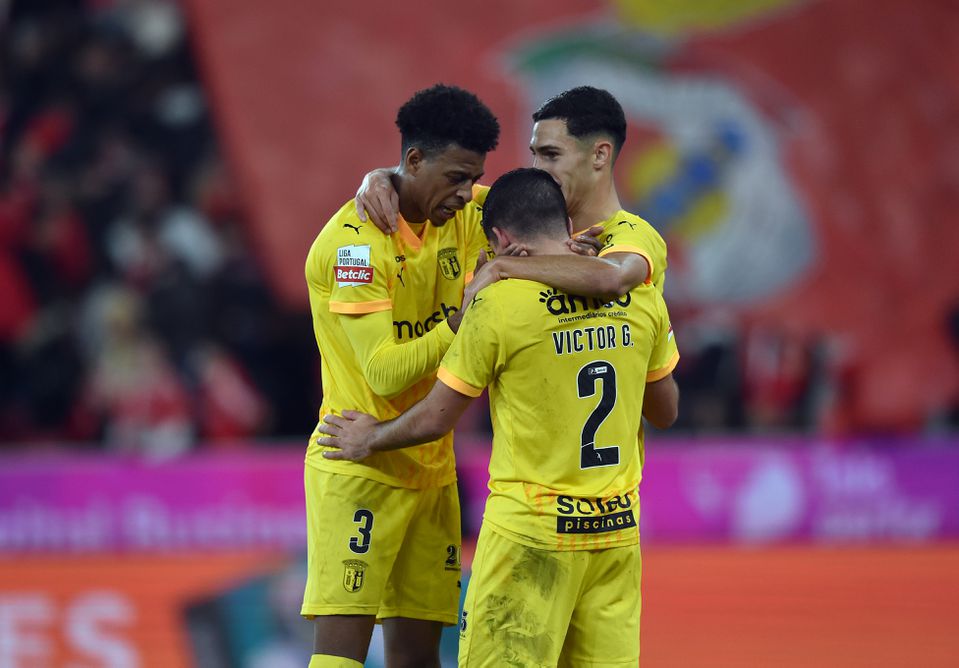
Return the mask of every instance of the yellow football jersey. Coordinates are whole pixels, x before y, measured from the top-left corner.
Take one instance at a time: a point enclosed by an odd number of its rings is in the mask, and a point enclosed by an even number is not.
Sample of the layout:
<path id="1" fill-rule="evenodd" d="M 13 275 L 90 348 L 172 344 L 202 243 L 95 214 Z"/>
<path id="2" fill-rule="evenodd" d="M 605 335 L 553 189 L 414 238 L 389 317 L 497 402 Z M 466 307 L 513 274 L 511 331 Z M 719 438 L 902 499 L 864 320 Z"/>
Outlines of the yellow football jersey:
<path id="1" fill-rule="evenodd" d="M 385 235 L 370 222 L 360 222 L 351 199 L 332 217 L 315 240 L 307 256 L 306 272 L 315 336 L 320 351 L 323 397 L 318 419 L 350 409 L 363 411 L 383 420 L 394 418 L 426 395 L 435 380 L 435 371 L 453 336 L 444 320 L 460 307 L 465 284 L 471 276 L 479 252 L 487 243 L 480 226 L 481 206 L 486 189 L 474 189 L 475 198 L 442 227 L 428 223 L 412 227 L 401 219 L 397 233 Z M 314 430 L 306 455 L 307 464 L 325 470 L 365 477 L 398 487 L 422 488 L 446 485 L 455 480 L 452 435 L 424 445 L 376 455 L 360 463 L 326 460 L 315 440 L 319 433 Z M 366 343 L 380 339 L 389 340 L 389 344 L 411 345 L 410 355 L 420 343 L 430 343 L 421 374 L 403 381 L 394 397 L 378 396 L 368 381 L 368 359 L 360 359 Z M 356 320 L 359 315 L 391 312 L 391 318 L 382 316 Z M 392 341 L 383 333 L 392 320 Z M 369 327 L 361 326 L 365 319 L 373 321 Z"/>
<path id="2" fill-rule="evenodd" d="M 446 385 L 468 396 L 477 396 L 488 385 L 494 433 L 490 467 L 490 490 L 484 520 L 509 537 L 532 546 L 562 550 L 594 549 L 630 544 L 638 540 L 638 491 L 643 457 L 640 425 L 645 384 L 666 377 L 676 365 L 679 357 L 663 298 L 654 287 L 643 284 L 609 304 L 556 291 L 540 283 L 511 279 L 490 285 L 475 298 L 437 374 Z"/>
<path id="3" fill-rule="evenodd" d="M 600 237 L 604 244 L 599 253 L 600 257 L 611 253 L 622 252 L 630 252 L 640 254 L 649 262 L 651 270 L 650 282 L 655 285 L 661 294 L 664 288 L 665 272 L 667 264 L 667 249 L 665 241 L 655 228 L 642 218 L 621 209 L 609 218 L 599 223 L 605 229 Z"/>

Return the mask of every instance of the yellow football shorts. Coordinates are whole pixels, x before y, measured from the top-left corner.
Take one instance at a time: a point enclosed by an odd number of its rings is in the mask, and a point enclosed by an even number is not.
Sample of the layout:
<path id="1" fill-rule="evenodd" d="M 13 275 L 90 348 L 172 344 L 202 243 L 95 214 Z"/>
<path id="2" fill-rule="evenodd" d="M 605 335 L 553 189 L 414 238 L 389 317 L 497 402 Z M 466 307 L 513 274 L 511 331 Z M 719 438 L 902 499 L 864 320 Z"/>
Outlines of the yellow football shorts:
<path id="1" fill-rule="evenodd" d="M 591 551 L 557 551 L 534 548 L 515 542 L 484 525 L 481 529 L 460 625 L 459 666 L 471 668 L 511 666 L 538 667 L 637 667 L 639 659 L 641 558 L 639 544 Z"/>
<path id="2" fill-rule="evenodd" d="M 449 625 L 456 624 L 460 587 L 460 513 L 456 484 L 421 490 L 391 487 L 368 479 L 322 471 L 306 465 L 305 482 L 308 547 L 308 572 L 301 614 L 308 618 L 320 615 L 376 615 L 378 619 L 397 617 L 436 621 Z"/>

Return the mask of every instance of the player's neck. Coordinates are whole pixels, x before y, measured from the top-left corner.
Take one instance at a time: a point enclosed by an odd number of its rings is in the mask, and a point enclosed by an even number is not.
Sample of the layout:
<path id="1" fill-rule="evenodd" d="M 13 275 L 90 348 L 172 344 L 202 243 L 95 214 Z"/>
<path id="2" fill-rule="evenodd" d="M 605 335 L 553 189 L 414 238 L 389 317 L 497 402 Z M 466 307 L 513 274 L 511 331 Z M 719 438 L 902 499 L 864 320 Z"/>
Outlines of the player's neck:
<path id="1" fill-rule="evenodd" d="M 523 242 L 527 249 L 530 256 L 549 255 L 560 255 L 567 254 L 572 252 L 566 244 L 566 239 L 555 239 L 543 237 L 539 237 L 533 240 Z"/>
<path id="2" fill-rule="evenodd" d="M 411 192 L 411 186 L 408 176 L 404 175 L 401 168 L 393 172 L 390 178 L 393 186 L 397 194 L 400 215 L 408 223 L 413 225 L 425 223 L 427 219 L 427 215 L 417 206 Z"/>
<path id="3" fill-rule="evenodd" d="M 594 225 L 601 223 L 611 217 L 622 208 L 615 186 L 610 178 L 601 182 L 574 210 L 570 210 L 570 215 L 573 225 L 574 232 L 583 231 Z"/>

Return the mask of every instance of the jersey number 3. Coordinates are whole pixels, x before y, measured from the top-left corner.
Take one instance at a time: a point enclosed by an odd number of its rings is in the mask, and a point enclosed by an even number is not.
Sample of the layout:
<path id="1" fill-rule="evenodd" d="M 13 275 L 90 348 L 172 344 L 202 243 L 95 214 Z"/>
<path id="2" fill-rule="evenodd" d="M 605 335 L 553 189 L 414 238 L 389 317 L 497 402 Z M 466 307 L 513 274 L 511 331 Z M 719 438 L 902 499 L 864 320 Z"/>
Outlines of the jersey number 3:
<path id="1" fill-rule="evenodd" d="M 595 444 L 595 437 L 598 429 L 612 410 L 616 402 L 617 389 L 615 369 L 608 361 L 594 361 L 582 367 L 577 374 L 578 394 L 579 398 L 587 398 L 595 395 L 597 381 L 602 381 L 602 392 L 599 402 L 590 414 L 583 427 L 581 437 L 581 469 L 596 467 L 617 465 L 620 461 L 619 446 L 615 445 L 597 448 Z"/>
<path id="2" fill-rule="evenodd" d="M 358 525 L 357 530 L 359 537 L 351 537 L 349 541 L 349 547 L 351 551 L 357 554 L 363 554 L 369 551 L 371 540 L 371 535 L 374 517 L 372 511 L 365 509 L 359 509 L 354 514 L 353 521 Z"/>

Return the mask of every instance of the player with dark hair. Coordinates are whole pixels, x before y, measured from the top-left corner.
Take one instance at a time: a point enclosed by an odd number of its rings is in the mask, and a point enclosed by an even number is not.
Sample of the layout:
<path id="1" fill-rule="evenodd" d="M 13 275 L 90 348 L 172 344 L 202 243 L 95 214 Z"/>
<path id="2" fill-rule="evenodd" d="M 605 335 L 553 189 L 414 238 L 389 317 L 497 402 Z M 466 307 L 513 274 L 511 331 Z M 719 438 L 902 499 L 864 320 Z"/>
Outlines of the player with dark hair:
<path id="1" fill-rule="evenodd" d="M 546 101 L 532 116 L 534 123 L 549 120 L 559 119 L 565 121 L 568 134 L 580 140 L 590 140 L 604 135 L 613 141 L 613 160 L 615 161 L 625 142 L 627 125 L 625 115 L 617 100 L 607 91 L 588 86 L 582 86 L 565 91 Z"/>
<path id="2" fill-rule="evenodd" d="M 653 415 L 656 426 L 669 427 L 677 415 L 678 394 L 671 375 L 679 358 L 662 295 L 651 285 L 639 285 L 610 303 L 556 291 L 542 283 L 524 280 L 499 281 L 478 293 L 439 369 L 437 382 L 426 398 L 397 418 L 386 422 L 352 410 L 326 419 L 319 442 L 340 450 L 324 453 L 330 459 L 363 460 L 447 434 L 471 401 L 489 385 L 494 434 L 490 468 L 489 494 L 461 621 L 459 666 L 463 667 L 536 666 L 634 666 L 638 664 L 641 566 L 638 525 L 638 488 L 644 456 L 640 414 Z M 551 176 L 535 168 L 508 172 L 494 183 L 484 206 L 483 226 L 495 252 L 522 243 L 534 259 L 542 254 L 568 255 L 569 224 L 562 192 Z"/>
<path id="3" fill-rule="evenodd" d="M 549 172 L 562 187 L 576 229 L 584 229 L 598 220 L 603 229 L 604 248 L 599 253 L 600 257 L 616 254 L 613 258 L 623 270 L 619 280 L 636 285 L 635 280 L 644 269 L 639 258 L 629 258 L 632 253 L 647 261 L 643 279 L 649 279 L 662 291 L 665 268 L 666 246 L 660 235 L 645 221 L 621 208 L 613 177 L 613 168 L 626 139 L 626 119 L 621 105 L 609 92 L 583 85 L 564 92 L 546 101 L 532 116 L 534 123 L 530 149 L 533 156 L 533 165 Z"/>
<path id="4" fill-rule="evenodd" d="M 498 121 L 476 96 L 459 88 L 440 84 L 418 92 L 398 110 L 396 124 L 401 134 L 403 155 L 412 148 L 418 148 L 426 157 L 432 157 L 448 148 L 452 143 L 471 152 L 484 155 L 494 149 L 498 143 L 499 127 Z"/>
<path id="5" fill-rule="evenodd" d="M 532 116 L 534 123 L 530 147 L 534 166 L 549 172 L 562 188 L 577 240 L 587 240 L 590 228 L 600 234 L 599 257 L 539 256 L 528 261 L 511 256 L 524 254 L 521 244 L 506 249 L 484 270 L 483 283 L 506 278 L 523 278 L 540 281 L 566 291 L 606 299 L 621 295 L 643 282 L 652 282 L 663 292 L 666 264 L 666 245 L 659 233 L 646 221 L 622 209 L 613 178 L 613 167 L 626 139 L 626 120 L 622 107 L 609 92 L 589 86 L 581 86 L 564 92 L 546 101 Z M 396 215 L 387 170 L 373 170 L 364 180 L 356 199 L 364 214 L 368 211 L 378 228 L 388 230 Z"/>
<path id="6" fill-rule="evenodd" d="M 484 233 L 488 239 L 499 241 L 498 246 L 503 247 L 510 245 L 502 242 L 503 229 L 520 230 L 525 237 L 554 236 L 560 221 L 563 229 L 569 228 L 567 220 L 557 221 L 557 211 L 567 210 L 563 193 L 554 180 L 544 171 L 536 169 L 518 169 L 503 175 L 495 183 L 497 189 L 488 191 L 484 206 L 484 213 L 481 221 Z M 509 227 L 497 227 L 496 223 L 503 220 L 508 221 Z"/>
<path id="7" fill-rule="evenodd" d="M 480 222 L 481 210 L 473 201 L 487 154 L 498 144 L 498 120 L 474 94 L 458 88 L 440 85 L 418 92 L 399 109 L 396 121 L 402 140 L 401 162 L 390 174 L 398 199 L 398 232 L 388 236 L 358 218 L 353 201 L 347 202 L 326 224 L 307 254 L 306 273 L 315 334 L 321 357 L 323 397 L 318 424 L 348 408 L 360 407 L 381 419 L 393 418 L 425 396 L 463 315 L 460 306 L 473 298 L 466 284 L 485 241 Z M 314 433 L 306 454 L 305 471 L 309 562 L 302 614 L 316 620 L 312 668 L 360 666 L 365 659 L 375 620 L 383 622 L 389 666 L 439 666 L 440 627 L 456 623 L 459 595 L 460 518 L 451 436 L 442 434 L 418 447 L 377 455 L 359 463 L 326 459 Z"/>

